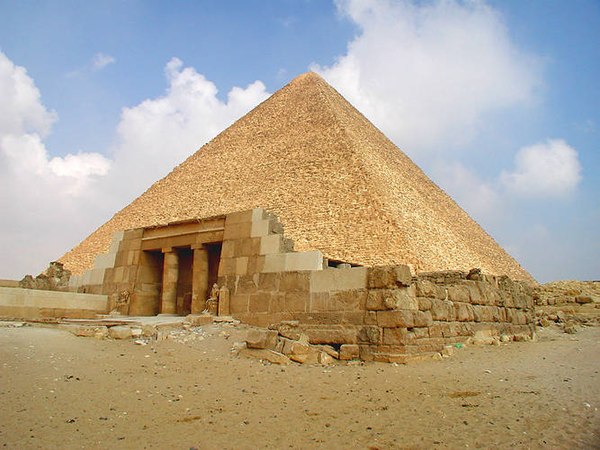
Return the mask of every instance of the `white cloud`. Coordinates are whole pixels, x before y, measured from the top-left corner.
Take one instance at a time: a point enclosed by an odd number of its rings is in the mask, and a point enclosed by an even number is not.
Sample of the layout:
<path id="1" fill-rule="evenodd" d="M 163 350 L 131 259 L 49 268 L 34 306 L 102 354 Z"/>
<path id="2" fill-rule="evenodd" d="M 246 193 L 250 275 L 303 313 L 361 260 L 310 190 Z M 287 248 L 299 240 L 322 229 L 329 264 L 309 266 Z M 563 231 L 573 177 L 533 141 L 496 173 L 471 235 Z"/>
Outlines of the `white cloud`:
<path id="1" fill-rule="evenodd" d="M 145 190 L 151 183 L 164 176 L 178 164 L 261 101 L 265 100 L 269 95 L 262 82 L 256 81 L 245 88 L 235 87 L 230 90 L 224 102 L 217 97 L 218 90 L 214 84 L 193 68 L 184 66 L 180 59 L 174 58 L 166 64 L 165 72 L 168 84 L 166 94 L 160 97 L 146 100 L 135 106 L 123 110 L 118 128 L 118 142 L 114 149 L 115 171 L 111 176 L 118 187 L 123 199 L 128 201 Z M 139 171 L 140 161 L 143 161 L 144 171 Z"/>
<path id="2" fill-rule="evenodd" d="M 100 53 L 95 54 L 92 60 L 92 71 L 98 71 L 102 69 L 111 64 L 115 64 L 116 60 L 113 56 L 105 54 L 100 52 Z"/>
<path id="3" fill-rule="evenodd" d="M 525 105 L 533 99 L 538 80 L 536 61 L 519 51 L 511 41 L 502 19 L 495 10 L 478 1 L 462 2 L 450 0 L 432 2 L 339 0 L 338 9 L 358 25 L 361 33 L 348 45 L 347 52 L 330 67 L 313 67 L 406 152 L 414 154 L 426 151 L 445 151 L 469 141 L 485 114 L 499 109 Z"/>
<path id="4" fill-rule="evenodd" d="M 501 181 L 511 192 L 524 197 L 561 197 L 569 194 L 574 191 L 581 179 L 581 167 L 576 150 L 560 139 L 554 139 L 520 149 L 515 158 L 515 169 L 511 172 L 502 172 Z"/>
<path id="5" fill-rule="evenodd" d="M 268 96 L 264 85 L 257 81 L 244 88 L 233 87 L 224 102 L 218 98 L 216 86 L 174 57 L 165 68 L 168 85 L 165 95 L 123 110 L 117 131 L 118 139 L 112 149 L 110 159 L 98 153 L 80 152 L 63 156 L 51 156 L 43 141 L 56 119 L 56 114 L 47 110 L 41 102 L 39 91 L 23 67 L 17 67 L 0 51 L 0 135 L 0 209 L 2 213 L 0 224 L 0 247 L 4 250 L 0 262 L 0 278 L 20 278 L 27 273 L 38 274 L 50 260 L 58 258 L 121 207 L 231 123 Z"/>

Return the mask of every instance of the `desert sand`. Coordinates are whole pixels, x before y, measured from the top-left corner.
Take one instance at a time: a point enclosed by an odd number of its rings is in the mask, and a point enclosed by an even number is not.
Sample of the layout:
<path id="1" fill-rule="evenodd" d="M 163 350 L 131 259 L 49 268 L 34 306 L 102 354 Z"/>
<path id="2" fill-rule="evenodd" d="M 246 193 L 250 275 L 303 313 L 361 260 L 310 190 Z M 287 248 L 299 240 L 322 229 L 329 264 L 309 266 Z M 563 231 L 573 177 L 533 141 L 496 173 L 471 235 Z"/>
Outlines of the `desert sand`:
<path id="1" fill-rule="evenodd" d="M 355 363 L 330 366 L 274 365 L 237 356 L 231 350 L 235 342 L 242 341 L 247 327 L 213 324 L 187 332 L 175 332 L 174 338 L 139 346 L 130 341 L 116 341 L 77 337 L 61 329 L 38 327 L 0 328 L 0 442 L 4 448 L 19 449 L 45 448 L 132 449 L 376 448 L 566 448 L 600 448 L 600 327 L 581 328 L 575 335 L 566 334 L 556 327 L 540 329 L 538 342 L 513 342 L 496 346 L 469 346 L 457 350 L 451 358 L 399 365 L 378 363 Z"/>

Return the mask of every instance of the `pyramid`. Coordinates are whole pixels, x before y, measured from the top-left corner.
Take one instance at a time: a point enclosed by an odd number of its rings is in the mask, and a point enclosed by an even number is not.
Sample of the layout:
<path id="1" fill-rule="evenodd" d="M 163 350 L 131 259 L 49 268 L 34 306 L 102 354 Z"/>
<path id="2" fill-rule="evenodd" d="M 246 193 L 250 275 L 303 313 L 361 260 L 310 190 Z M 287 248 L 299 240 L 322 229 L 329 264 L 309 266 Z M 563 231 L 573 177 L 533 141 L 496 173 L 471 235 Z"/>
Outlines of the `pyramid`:
<path id="1" fill-rule="evenodd" d="M 66 268 L 77 274 L 92 267 L 96 256 L 108 250 L 113 232 L 211 216 L 260 207 L 275 213 L 285 227 L 286 236 L 294 240 L 296 251 L 320 249 L 327 258 L 364 265 L 411 264 L 416 271 L 465 270 L 477 267 L 490 274 L 507 275 L 515 279 L 532 280 L 531 276 L 443 191 L 430 180 L 416 165 L 357 110 L 317 74 L 310 72 L 299 76 L 209 142 L 61 258 Z"/>

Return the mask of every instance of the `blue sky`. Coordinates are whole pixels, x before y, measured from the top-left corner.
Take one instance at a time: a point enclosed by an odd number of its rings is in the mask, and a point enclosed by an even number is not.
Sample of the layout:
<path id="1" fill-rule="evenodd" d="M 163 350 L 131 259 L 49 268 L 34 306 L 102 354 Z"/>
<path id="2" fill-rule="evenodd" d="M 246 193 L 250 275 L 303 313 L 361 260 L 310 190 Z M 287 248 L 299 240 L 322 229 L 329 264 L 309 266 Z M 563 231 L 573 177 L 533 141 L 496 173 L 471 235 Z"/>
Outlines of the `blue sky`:
<path id="1" fill-rule="evenodd" d="M 56 259 L 230 123 L 299 74 L 311 69 L 321 74 L 431 176 L 539 281 L 562 279 L 600 279 L 600 83 L 600 2 L 591 0 L 559 1 L 317 1 L 100 1 L 0 1 L 0 207 L 3 213 L 0 223 L 0 278 L 20 278 L 26 273 L 39 273 L 50 260 Z"/>

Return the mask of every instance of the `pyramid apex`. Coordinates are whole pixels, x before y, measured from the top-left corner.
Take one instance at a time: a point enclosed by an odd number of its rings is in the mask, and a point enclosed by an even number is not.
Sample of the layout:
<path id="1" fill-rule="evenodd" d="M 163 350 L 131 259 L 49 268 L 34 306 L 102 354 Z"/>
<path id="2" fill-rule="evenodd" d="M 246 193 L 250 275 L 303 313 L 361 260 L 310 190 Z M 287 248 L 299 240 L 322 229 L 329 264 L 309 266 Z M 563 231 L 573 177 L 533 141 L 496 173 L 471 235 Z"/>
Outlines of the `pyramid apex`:
<path id="1" fill-rule="evenodd" d="M 311 82 L 324 82 L 323 78 L 318 74 L 317 73 L 312 71 L 309 71 L 299 75 L 292 80 L 290 84 L 302 83 Z"/>

